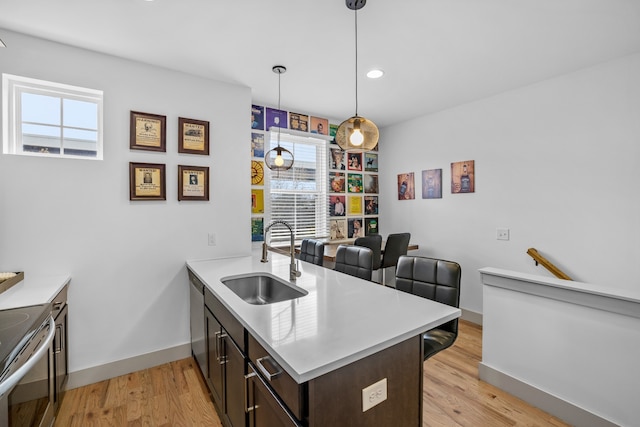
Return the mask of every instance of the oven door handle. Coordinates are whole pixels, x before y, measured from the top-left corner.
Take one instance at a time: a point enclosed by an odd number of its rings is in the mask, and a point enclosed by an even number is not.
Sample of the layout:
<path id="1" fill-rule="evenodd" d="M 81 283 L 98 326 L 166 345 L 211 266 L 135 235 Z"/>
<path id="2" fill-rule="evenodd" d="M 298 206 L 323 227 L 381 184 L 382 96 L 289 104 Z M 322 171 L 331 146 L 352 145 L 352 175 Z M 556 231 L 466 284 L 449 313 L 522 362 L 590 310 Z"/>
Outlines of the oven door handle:
<path id="1" fill-rule="evenodd" d="M 39 347 L 28 360 L 11 375 L 2 382 L 0 384 L 0 398 L 13 389 L 13 388 L 26 374 L 41 358 L 44 354 L 48 351 L 55 334 L 55 323 L 52 316 L 49 317 L 49 331 L 46 337 Z"/>

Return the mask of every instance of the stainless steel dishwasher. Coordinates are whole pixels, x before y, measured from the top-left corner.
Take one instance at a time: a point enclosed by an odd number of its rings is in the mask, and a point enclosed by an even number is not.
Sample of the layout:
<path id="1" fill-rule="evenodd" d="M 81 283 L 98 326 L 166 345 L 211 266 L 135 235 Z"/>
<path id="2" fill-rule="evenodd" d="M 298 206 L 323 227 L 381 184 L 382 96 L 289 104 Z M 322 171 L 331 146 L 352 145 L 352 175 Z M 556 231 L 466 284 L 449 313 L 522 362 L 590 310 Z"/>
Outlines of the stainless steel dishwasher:
<path id="1" fill-rule="evenodd" d="M 207 360 L 205 336 L 204 295 L 204 284 L 188 269 L 190 285 L 190 317 L 191 347 L 192 353 L 196 360 L 203 374 L 206 378 L 208 372 L 207 365 Z"/>

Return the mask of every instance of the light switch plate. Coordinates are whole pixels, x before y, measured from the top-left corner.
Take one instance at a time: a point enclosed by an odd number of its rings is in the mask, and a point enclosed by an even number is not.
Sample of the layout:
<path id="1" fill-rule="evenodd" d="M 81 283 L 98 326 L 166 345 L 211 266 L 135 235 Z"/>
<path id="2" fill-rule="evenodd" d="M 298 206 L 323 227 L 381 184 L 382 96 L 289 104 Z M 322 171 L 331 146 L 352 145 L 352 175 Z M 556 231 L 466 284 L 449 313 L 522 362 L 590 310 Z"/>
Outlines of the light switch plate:
<path id="1" fill-rule="evenodd" d="M 387 399 L 387 378 L 385 378 L 363 389 L 362 390 L 362 401 L 363 407 L 362 411 L 364 412 L 379 404 Z"/>

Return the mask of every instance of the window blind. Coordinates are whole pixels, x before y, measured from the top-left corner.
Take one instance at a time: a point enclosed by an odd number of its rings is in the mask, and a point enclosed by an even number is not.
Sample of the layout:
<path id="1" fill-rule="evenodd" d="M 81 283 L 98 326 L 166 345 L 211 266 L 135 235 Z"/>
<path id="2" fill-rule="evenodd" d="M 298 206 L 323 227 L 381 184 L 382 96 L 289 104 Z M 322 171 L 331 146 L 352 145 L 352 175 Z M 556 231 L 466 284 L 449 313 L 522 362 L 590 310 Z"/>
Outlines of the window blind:
<path id="1" fill-rule="evenodd" d="M 328 236 L 327 182 L 327 141 L 311 136 L 299 136 L 280 131 L 280 145 L 293 153 L 294 159 L 293 167 L 285 171 L 272 171 L 268 174 L 270 191 L 269 199 L 271 220 L 281 220 L 286 222 L 293 228 L 297 242 L 305 238 L 323 238 Z M 269 240 L 271 244 L 284 243 L 288 244 L 291 240 L 288 231 L 285 226 L 275 226 L 270 230 L 271 236 Z M 270 130 L 270 138 L 269 149 L 275 148 L 278 144 L 278 130 Z"/>

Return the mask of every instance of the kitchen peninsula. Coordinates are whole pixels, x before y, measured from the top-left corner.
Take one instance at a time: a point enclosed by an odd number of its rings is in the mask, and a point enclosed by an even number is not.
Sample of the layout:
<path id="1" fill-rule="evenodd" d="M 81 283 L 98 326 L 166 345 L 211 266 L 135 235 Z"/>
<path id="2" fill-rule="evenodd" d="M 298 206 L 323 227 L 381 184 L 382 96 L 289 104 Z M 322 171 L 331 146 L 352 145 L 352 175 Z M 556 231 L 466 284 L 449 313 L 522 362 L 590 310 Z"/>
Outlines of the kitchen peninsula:
<path id="1" fill-rule="evenodd" d="M 236 427 L 251 419 L 251 425 L 356 426 L 385 425 L 422 426 L 422 332 L 460 316 L 460 309 L 438 303 L 304 262 L 300 262 L 301 276 L 292 285 L 307 294 L 290 300 L 261 305 L 249 304 L 221 282 L 232 276 L 261 273 L 274 276 L 288 282 L 290 258 L 276 253 L 269 253 L 269 263 L 261 263 L 259 251 L 254 251 L 252 256 L 187 262 L 192 289 L 203 292 L 204 311 L 192 297 L 192 337 L 196 360 L 200 354 L 197 329 L 203 328 L 206 362 L 199 360 L 219 413 L 226 424 Z M 199 327 L 200 312 L 204 312 L 204 327 Z M 224 379 L 218 381 L 220 370 Z M 239 400 L 242 407 L 235 408 Z"/>

